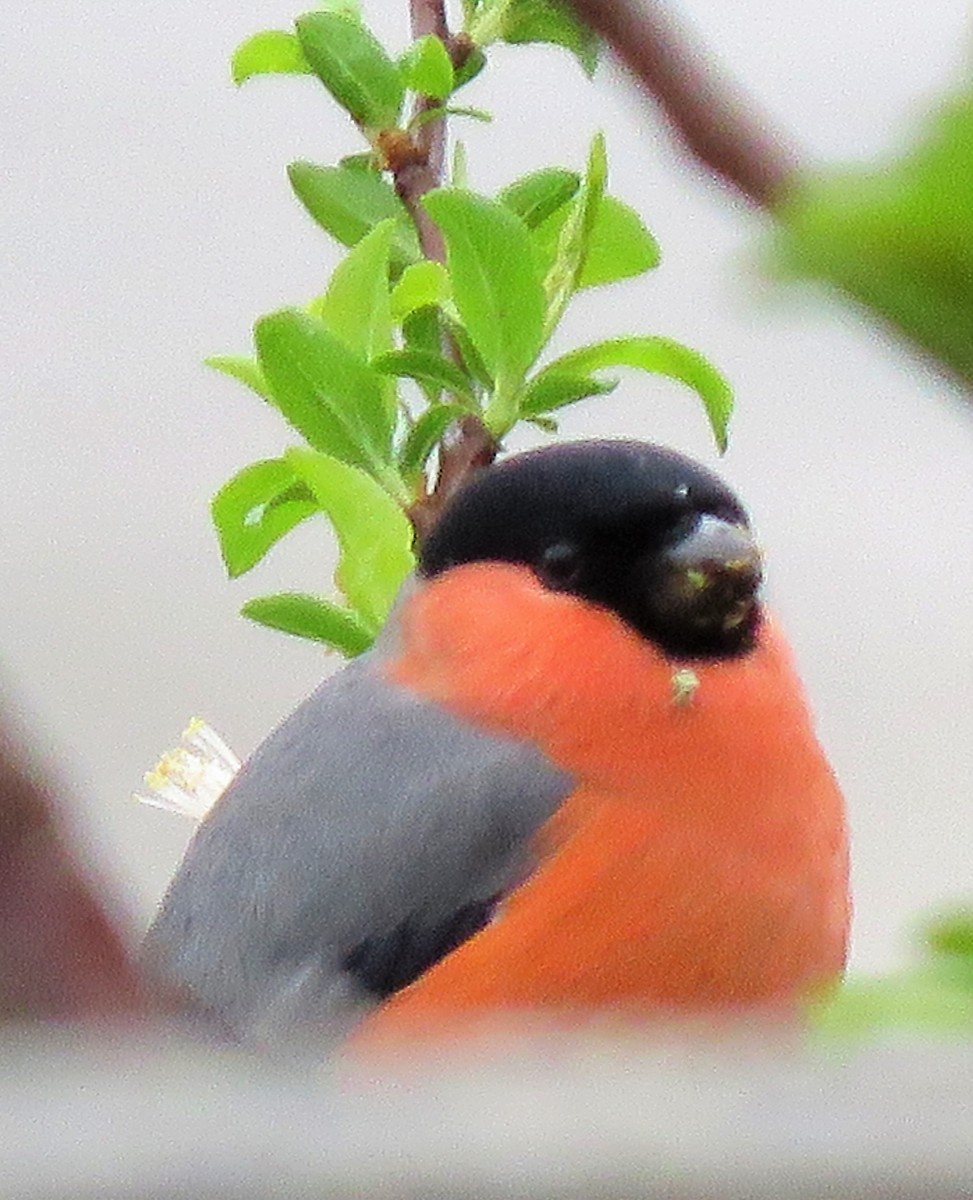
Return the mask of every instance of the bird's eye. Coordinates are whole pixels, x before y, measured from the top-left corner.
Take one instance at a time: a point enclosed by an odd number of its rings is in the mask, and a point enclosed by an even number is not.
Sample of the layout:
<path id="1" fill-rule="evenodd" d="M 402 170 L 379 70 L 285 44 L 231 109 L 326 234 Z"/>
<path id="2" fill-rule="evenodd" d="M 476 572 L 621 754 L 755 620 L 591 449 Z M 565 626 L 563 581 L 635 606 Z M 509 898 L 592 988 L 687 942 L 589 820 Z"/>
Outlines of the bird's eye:
<path id="1" fill-rule="evenodd" d="M 581 554 L 577 547 L 566 542 L 558 542 L 549 546 L 543 551 L 538 567 L 538 572 L 544 585 L 554 590 L 566 590 L 573 586 L 578 580 L 581 570 Z"/>

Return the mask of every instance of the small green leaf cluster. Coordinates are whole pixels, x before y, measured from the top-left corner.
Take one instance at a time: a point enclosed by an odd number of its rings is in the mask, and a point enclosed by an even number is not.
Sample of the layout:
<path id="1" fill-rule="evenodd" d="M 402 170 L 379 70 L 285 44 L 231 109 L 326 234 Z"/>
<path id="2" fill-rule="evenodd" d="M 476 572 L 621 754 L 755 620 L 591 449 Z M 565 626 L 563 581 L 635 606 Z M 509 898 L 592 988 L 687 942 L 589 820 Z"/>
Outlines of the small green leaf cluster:
<path id="1" fill-rule="evenodd" d="M 322 642 L 349 656 L 362 652 L 378 634 L 398 587 L 414 564 L 409 509 L 429 493 L 429 463 L 453 422 L 473 415 L 499 443 L 521 420 L 555 431 L 555 412 L 580 400 L 610 392 L 618 381 L 604 373 L 620 366 L 666 375 L 685 383 L 700 395 L 719 447 L 724 447 L 732 396 L 722 376 L 693 350 L 660 336 L 630 334 L 595 343 L 542 363 L 545 348 L 576 293 L 642 274 L 658 265 L 659 247 L 634 210 L 606 192 L 607 160 L 603 137 L 594 137 L 584 172 L 548 167 L 516 180 L 492 199 L 456 185 L 435 188 L 405 204 L 395 184 L 402 166 L 423 161 L 417 121 L 453 111 L 450 97 L 484 66 L 484 48 L 495 41 L 548 41 L 568 47 L 588 69 L 594 67 L 595 44 L 564 8 L 548 0 L 467 0 L 465 30 L 448 46 L 436 37 L 421 37 L 394 60 L 366 27 L 353 0 L 332 0 L 297 20 L 294 33 L 262 32 L 241 45 L 232 61 L 237 82 L 261 73 L 315 75 L 364 135 L 369 150 L 328 166 L 298 161 L 288 168 L 292 189 L 311 217 L 347 251 L 320 297 L 260 318 L 254 328 L 255 357 L 211 357 L 208 365 L 240 381 L 277 409 L 305 444 L 243 469 L 220 490 L 212 506 L 227 571 L 235 577 L 254 567 L 279 539 L 308 517 L 323 512 L 334 528 L 340 552 L 336 580 L 344 603 L 290 592 L 251 600 L 242 611 L 265 625 Z M 433 221 L 445 246 L 445 263 L 424 256 L 416 216 Z M 402 120 L 410 92 L 412 121 Z"/>
<path id="2" fill-rule="evenodd" d="M 848 980 L 831 999 L 815 1004 L 811 1011 L 812 1027 L 817 1038 L 829 1044 L 846 1044 L 883 1037 L 919 1034 L 973 1038 L 973 909 L 961 909 L 928 922 L 920 939 L 921 958 L 914 967 L 883 977 Z"/>

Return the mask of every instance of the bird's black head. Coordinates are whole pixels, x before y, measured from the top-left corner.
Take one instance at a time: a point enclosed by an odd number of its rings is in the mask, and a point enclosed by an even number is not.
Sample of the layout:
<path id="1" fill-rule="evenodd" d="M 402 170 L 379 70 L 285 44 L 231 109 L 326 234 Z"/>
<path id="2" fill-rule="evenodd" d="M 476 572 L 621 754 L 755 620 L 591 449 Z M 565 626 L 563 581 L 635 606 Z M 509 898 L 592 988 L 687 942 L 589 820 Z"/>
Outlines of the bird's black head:
<path id="1" fill-rule="evenodd" d="M 750 532 L 746 513 L 732 492 L 710 471 L 671 450 L 636 441 L 590 441 L 564 444 L 522 454 L 483 470 L 457 494 L 420 550 L 419 574 L 429 579 L 457 565 L 479 561 L 499 561 L 527 565 L 550 590 L 571 593 L 611 610 L 669 655 L 682 658 L 727 658 L 746 653 L 753 645 L 759 621 L 760 556 Z"/>

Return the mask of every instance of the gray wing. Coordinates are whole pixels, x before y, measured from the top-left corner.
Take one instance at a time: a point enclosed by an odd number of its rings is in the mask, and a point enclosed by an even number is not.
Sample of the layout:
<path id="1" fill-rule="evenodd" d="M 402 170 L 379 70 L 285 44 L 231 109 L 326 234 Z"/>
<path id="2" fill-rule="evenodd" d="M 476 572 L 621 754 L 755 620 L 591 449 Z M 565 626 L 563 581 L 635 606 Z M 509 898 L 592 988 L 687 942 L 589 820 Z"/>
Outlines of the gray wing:
<path id="1" fill-rule="evenodd" d="M 261 745 L 197 831 L 146 938 L 145 957 L 150 969 L 189 1000 L 192 1008 L 234 1038 L 264 1042 L 288 1036 L 309 1023 L 341 1032 L 369 1007 L 404 985 L 487 923 L 497 899 L 531 871 L 531 838 L 574 786 L 534 746 L 483 733 L 381 677 L 381 655 L 371 651 L 325 682 Z"/>

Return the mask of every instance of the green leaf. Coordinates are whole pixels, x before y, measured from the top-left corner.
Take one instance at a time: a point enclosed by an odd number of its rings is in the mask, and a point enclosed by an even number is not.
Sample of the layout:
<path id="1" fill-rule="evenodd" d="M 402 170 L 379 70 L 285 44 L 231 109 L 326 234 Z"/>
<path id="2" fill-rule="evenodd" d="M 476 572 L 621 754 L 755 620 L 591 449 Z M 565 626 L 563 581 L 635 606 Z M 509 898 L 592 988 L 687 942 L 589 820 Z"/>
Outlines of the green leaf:
<path id="1" fill-rule="evenodd" d="M 973 968 L 973 908 L 956 910 L 940 916 L 928 923 L 924 933 L 923 942 L 934 955 L 965 960 Z"/>
<path id="2" fill-rule="evenodd" d="M 438 390 L 446 390 L 467 401 L 470 406 L 475 406 L 475 398 L 469 378 L 458 366 L 437 353 L 419 350 L 403 350 L 385 354 L 373 361 L 372 365 L 376 370 L 391 375 L 410 378 L 432 385 Z"/>
<path id="3" fill-rule="evenodd" d="M 363 18 L 363 10 L 360 0 L 318 0 L 316 8 L 322 11 L 339 14 L 351 19 L 361 22 Z"/>
<path id="4" fill-rule="evenodd" d="M 577 283 L 579 289 L 602 285 L 638 275 L 658 266 L 660 259 L 659 244 L 647 229 L 636 211 L 615 197 L 606 195 L 601 198 L 590 235 L 588 249 Z"/>
<path id="5" fill-rule="evenodd" d="M 466 85 L 478 76 L 486 66 L 486 57 L 479 47 L 475 47 L 463 64 L 454 70 L 454 91 Z"/>
<path id="6" fill-rule="evenodd" d="M 392 187 L 377 171 L 351 167 L 324 167 L 298 160 L 289 166 L 288 173 L 293 190 L 312 218 L 341 244 L 351 247 L 355 245 L 371 230 L 383 220 L 393 217 L 396 221 L 396 230 L 391 252 L 392 265 L 396 270 L 420 257 L 420 250 L 414 226 L 405 208 Z"/>
<path id="7" fill-rule="evenodd" d="M 245 356 L 222 355 L 209 357 L 204 360 L 205 365 L 244 384 L 269 403 L 277 405 L 260 365 L 255 359 Z"/>
<path id="8" fill-rule="evenodd" d="M 511 183 L 498 194 L 498 199 L 519 216 L 530 230 L 534 230 L 556 211 L 563 208 L 576 194 L 581 184 L 581 177 L 575 172 L 560 168 L 546 168 L 531 173 Z"/>
<path id="9" fill-rule="evenodd" d="M 397 126 L 404 97 L 404 87 L 400 72 L 368 29 L 358 21 L 339 14 L 318 11 L 307 14 L 296 21 L 297 34 L 306 58 L 312 69 L 335 99 L 362 129 L 383 129 Z"/>
<path id="10" fill-rule="evenodd" d="M 634 209 L 612 196 L 604 195 L 598 204 L 583 260 L 574 285 L 578 290 L 610 283 L 639 275 L 657 266 L 660 258 L 659 246 Z M 534 238 L 543 262 L 552 263 L 567 216 L 567 209 L 562 209 L 549 217 L 535 231 Z"/>
<path id="11" fill-rule="evenodd" d="M 424 306 L 413 311 L 402 320 L 402 328 L 404 347 L 407 351 L 417 351 L 441 356 L 444 343 L 444 335 L 439 309 L 432 306 Z M 420 387 L 429 403 L 438 403 L 441 390 L 438 385 L 432 385 L 419 381 Z"/>
<path id="12" fill-rule="evenodd" d="M 308 309 L 351 349 L 366 360 L 381 354 L 392 347 L 392 321 L 389 296 L 389 257 L 395 222 L 390 219 L 379 223 L 359 242 L 339 264 L 333 273 L 325 295 L 312 303 Z"/>
<path id="13" fill-rule="evenodd" d="M 412 550 L 413 530 L 401 507 L 370 477 L 356 468 L 327 455 L 304 449 L 290 449 L 285 457 L 297 476 L 309 487 L 320 508 L 326 512 L 334 527 L 340 550 L 336 581 L 355 612 L 372 633 L 380 629 L 403 581 L 415 565 Z"/>
<path id="14" fill-rule="evenodd" d="M 561 408 L 591 396 L 609 394 L 617 385 L 617 380 L 601 381 L 589 375 L 560 373 L 550 370 L 545 370 L 537 375 L 529 384 L 520 402 L 520 414 L 527 419 Z"/>
<path id="15" fill-rule="evenodd" d="M 399 67 L 406 86 L 417 93 L 442 101 L 451 94 L 455 85 L 453 66 L 448 52 L 442 41 L 434 35 L 427 35 L 417 40 L 406 52 L 399 61 Z"/>
<path id="16" fill-rule="evenodd" d="M 529 232 L 523 222 L 502 204 L 462 190 L 440 189 L 425 196 L 423 202 L 444 236 L 455 303 L 465 327 L 496 384 L 493 409 L 486 414 L 495 434 L 505 432 L 512 417 L 510 399 L 544 342 L 544 294 L 531 249 Z"/>
<path id="17" fill-rule="evenodd" d="M 249 570 L 260 561 L 275 543 L 301 521 L 318 510 L 313 497 L 284 459 L 258 461 L 243 469 L 222 487 L 212 501 L 212 517 L 218 533 L 222 555 L 229 575 L 233 579 Z"/>
<path id="18" fill-rule="evenodd" d="M 324 643 L 349 658 L 357 656 L 369 648 L 373 640 L 373 635 L 354 613 L 322 598 L 306 594 L 286 592 L 256 597 L 248 601 L 241 609 L 243 615 L 258 623 L 279 631 Z"/>
<path id="19" fill-rule="evenodd" d="M 344 169 L 368 172 L 374 175 L 378 175 L 375 154 L 371 151 L 342 156 L 338 161 L 338 166 Z"/>
<path id="20" fill-rule="evenodd" d="M 284 416 L 315 448 L 360 467 L 381 480 L 385 486 L 395 489 L 394 475 L 389 469 L 393 428 L 390 421 L 382 377 L 354 353 L 318 319 L 300 310 L 286 309 L 260 319 L 254 328 L 259 361 Z"/>
<path id="21" fill-rule="evenodd" d="M 551 417 L 541 415 L 524 418 L 532 424 L 544 432 L 552 434 L 557 434 L 559 430 L 558 422 Z"/>
<path id="22" fill-rule="evenodd" d="M 703 402 L 718 447 L 722 453 L 726 448 L 728 423 L 733 407 L 732 392 L 724 377 L 698 353 L 679 343 L 662 337 L 632 335 L 599 342 L 568 353 L 550 364 L 532 380 L 532 388 L 546 387 L 545 376 L 580 376 L 604 369 L 627 366 L 676 379 L 695 390 Z"/>
<path id="23" fill-rule="evenodd" d="M 558 233 L 550 266 L 544 277 L 543 284 L 546 300 L 544 324 L 545 340 L 550 336 L 560 320 L 569 301 L 579 282 L 604 194 L 607 177 L 607 162 L 604 138 L 600 132 L 592 139 L 585 175 L 577 194 L 564 210 L 565 214 Z"/>
<path id="24" fill-rule="evenodd" d="M 819 1040 L 847 1042 L 904 1031 L 937 1035 L 960 1034 L 968 1038 L 973 1032 L 973 992 L 938 979 L 919 970 L 882 978 L 851 980 L 844 984 L 832 998 L 812 1006 L 808 1014 L 812 1030 Z"/>
<path id="25" fill-rule="evenodd" d="M 412 312 L 430 305 L 439 305 L 450 298 L 451 290 L 448 273 L 443 265 L 432 260 L 423 260 L 406 267 L 391 293 L 391 310 L 393 318 L 400 322 Z"/>
<path id="26" fill-rule="evenodd" d="M 410 129 L 415 130 L 430 122 L 445 116 L 452 116 L 469 118 L 484 123 L 490 123 L 494 120 L 492 114 L 485 110 L 469 106 L 458 106 L 448 105 L 440 107 L 429 108 L 417 114 L 410 122 Z"/>
<path id="27" fill-rule="evenodd" d="M 410 431 L 401 451 L 399 461 L 400 470 L 407 480 L 413 480 L 421 474 L 430 456 L 440 442 L 448 427 L 456 420 L 463 416 L 465 411 L 461 406 L 452 404 L 435 404 L 422 413 Z"/>
<path id="28" fill-rule="evenodd" d="M 465 144 L 460 140 L 455 140 L 453 147 L 452 161 L 449 176 L 449 184 L 453 187 L 468 190 L 468 179 L 469 179 L 467 154 Z"/>
<path id="29" fill-rule="evenodd" d="M 446 332 L 459 353 L 463 366 L 470 378 L 474 379 L 488 391 L 493 390 L 495 381 L 482 359 L 468 332 L 462 324 L 446 318 Z"/>
<path id="30" fill-rule="evenodd" d="M 402 330 L 406 349 L 424 351 L 441 355 L 443 344 L 443 332 L 439 312 L 435 307 L 427 306 L 411 312 L 402 322 Z"/>
<path id="31" fill-rule="evenodd" d="M 299 41 L 295 35 L 285 31 L 270 30 L 260 32 L 247 39 L 234 51 L 231 61 L 231 73 L 233 82 L 239 85 L 255 75 L 270 74 L 307 74 L 312 73 Z"/>
<path id="32" fill-rule="evenodd" d="M 598 62 L 599 40 L 585 25 L 577 19 L 568 7 L 553 0 L 513 0 L 507 7 L 502 29 L 502 39 L 510 44 L 545 43 L 565 47 L 575 56 L 588 76 L 593 74 Z"/>
<path id="33" fill-rule="evenodd" d="M 465 117 L 476 120 L 482 123 L 492 123 L 493 117 L 489 111 L 479 108 L 471 106 L 455 106 L 451 105 L 446 107 L 442 110 L 445 115 Z"/>
<path id="34" fill-rule="evenodd" d="M 388 351 L 393 346 L 389 285 L 390 247 L 396 224 L 390 219 L 378 224 L 352 249 L 333 272 L 326 294 L 308 307 L 348 348 L 366 360 Z M 394 384 L 389 380 L 381 385 L 389 428 L 394 429 L 397 417 L 397 398 Z"/>
<path id="35" fill-rule="evenodd" d="M 973 89 L 947 97 L 926 124 L 914 146 L 897 160 L 830 174 L 791 191 L 775 212 L 783 225 L 776 237 L 778 259 L 789 272 L 834 283 L 853 299 L 878 313 L 969 384 L 973 377 Z"/>

